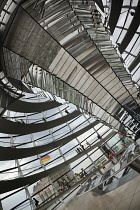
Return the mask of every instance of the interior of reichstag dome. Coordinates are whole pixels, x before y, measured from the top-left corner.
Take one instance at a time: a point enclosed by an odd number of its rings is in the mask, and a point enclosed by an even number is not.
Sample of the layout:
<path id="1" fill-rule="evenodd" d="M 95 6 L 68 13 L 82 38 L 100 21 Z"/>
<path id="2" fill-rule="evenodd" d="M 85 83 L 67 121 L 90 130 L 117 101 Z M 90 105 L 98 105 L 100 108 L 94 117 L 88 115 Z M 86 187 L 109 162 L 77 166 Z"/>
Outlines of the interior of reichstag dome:
<path id="1" fill-rule="evenodd" d="M 140 210 L 140 0 L 0 0 L 0 210 L 111 210 Z"/>

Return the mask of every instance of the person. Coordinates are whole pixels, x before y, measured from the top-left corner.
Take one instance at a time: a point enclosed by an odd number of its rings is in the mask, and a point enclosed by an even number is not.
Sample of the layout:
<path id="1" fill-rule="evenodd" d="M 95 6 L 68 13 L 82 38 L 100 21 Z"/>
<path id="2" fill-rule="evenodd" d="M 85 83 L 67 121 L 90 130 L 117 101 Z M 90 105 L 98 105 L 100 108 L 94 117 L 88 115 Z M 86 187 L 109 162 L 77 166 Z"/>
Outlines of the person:
<path id="1" fill-rule="evenodd" d="M 136 133 L 135 137 L 136 138 L 132 141 L 135 145 L 137 141 L 140 137 L 140 131 L 139 129 Z"/>
<path id="2" fill-rule="evenodd" d="M 109 153 L 107 158 L 110 160 L 112 158 L 111 153 Z"/>
<path id="3" fill-rule="evenodd" d="M 44 122 L 46 122 L 46 118 L 44 117 L 42 118 Z"/>
<path id="4" fill-rule="evenodd" d="M 131 16 L 134 16 L 136 14 L 134 13 L 136 12 L 132 11 L 130 12 Z"/>
<path id="5" fill-rule="evenodd" d="M 81 179 L 81 175 L 77 173 L 75 173 L 76 177 L 79 179 Z"/>
<path id="6" fill-rule="evenodd" d="M 86 141 L 86 143 L 90 148 L 91 144 L 90 143 Z"/>
<path id="7" fill-rule="evenodd" d="M 140 91 L 137 95 L 137 99 L 140 99 Z"/>
<path id="8" fill-rule="evenodd" d="M 88 0 L 82 0 L 82 4 L 86 3 L 87 4 L 88 4 Z"/>
<path id="9" fill-rule="evenodd" d="M 107 145 L 103 145 L 102 148 L 102 149 L 106 154 L 108 156 L 110 152 L 110 150 L 105 146 Z"/>
<path id="10" fill-rule="evenodd" d="M 108 155 L 108 159 L 111 160 L 112 164 L 115 164 L 113 160 L 113 156 L 115 156 L 113 153 L 109 153 Z"/>
<path id="11" fill-rule="evenodd" d="M 98 133 L 97 135 L 98 139 L 101 139 L 101 137 Z"/>
<path id="12" fill-rule="evenodd" d="M 115 155 L 114 154 L 110 152 L 108 155 L 108 159 L 113 159 L 111 158 Z"/>
<path id="13" fill-rule="evenodd" d="M 120 135 L 125 136 L 125 134 L 120 132 L 119 133 Z"/>
<path id="14" fill-rule="evenodd" d="M 105 166 L 104 165 L 101 161 L 97 164 L 104 169 L 105 169 Z"/>
<path id="15" fill-rule="evenodd" d="M 85 150 L 84 145 L 81 145 L 81 147 L 84 151 Z"/>
<path id="16" fill-rule="evenodd" d="M 124 144 L 126 143 L 123 143 L 121 144 L 123 148 L 127 148 L 128 147 Z"/>
<path id="17" fill-rule="evenodd" d="M 105 26 L 107 21 L 107 16 L 106 16 L 104 21 L 103 26 Z"/>
<path id="18" fill-rule="evenodd" d="M 65 111 L 65 113 L 69 114 L 69 112 L 66 108 Z"/>
<path id="19" fill-rule="evenodd" d="M 65 186 L 66 184 L 67 183 L 65 179 L 63 177 L 63 182 Z"/>
<path id="20" fill-rule="evenodd" d="M 63 181 L 59 181 L 59 183 L 60 191 L 64 191 L 65 189 L 65 185 Z"/>
<path id="21" fill-rule="evenodd" d="M 35 198 L 33 198 L 35 203 L 36 208 L 37 207 L 39 203 L 39 201 Z"/>
<path id="22" fill-rule="evenodd" d="M 81 168 L 81 177 L 84 178 L 87 174 L 85 170 L 86 169 Z"/>
<path id="23" fill-rule="evenodd" d="M 63 181 L 65 189 L 67 188 L 67 190 L 70 186 L 68 182 L 67 183 L 66 179 L 63 178 Z"/>
<path id="24" fill-rule="evenodd" d="M 11 148 L 16 148 L 16 146 L 12 145 Z"/>
<path id="25" fill-rule="evenodd" d="M 84 150 L 80 147 L 78 148 L 80 153 L 81 152 Z"/>
<path id="26" fill-rule="evenodd" d="M 80 148 L 76 148 L 76 152 L 79 153 L 81 152 Z"/>
<path id="27" fill-rule="evenodd" d="M 74 150 L 78 153 L 79 153 L 78 148 L 77 148 Z"/>
<path id="28" fill-rule="evenodd" d="M 59 186 L 59 190 L 60 192 L 64 190 L 64 186 L 63 182 L 59 180 L 58 182 Z"/>

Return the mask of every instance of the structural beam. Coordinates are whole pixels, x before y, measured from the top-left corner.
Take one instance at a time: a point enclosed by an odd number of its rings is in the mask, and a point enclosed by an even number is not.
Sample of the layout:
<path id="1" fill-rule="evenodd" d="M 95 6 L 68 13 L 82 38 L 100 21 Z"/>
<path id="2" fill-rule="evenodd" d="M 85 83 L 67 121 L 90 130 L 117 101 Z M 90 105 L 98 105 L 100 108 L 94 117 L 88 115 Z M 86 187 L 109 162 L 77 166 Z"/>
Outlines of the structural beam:
<path id="1" fill-rule="evenodd" d="M 123 39 L 119 46 L 120 53 L 122 54 L 124 52 L 128 45 L 131 41 L 137 30 L 140 24 L 140 11 L 139 13 L 140 9 L 140 1 L 139 1 L 136 9 L 135 14 L 131 23 L 126 34 Z"/>

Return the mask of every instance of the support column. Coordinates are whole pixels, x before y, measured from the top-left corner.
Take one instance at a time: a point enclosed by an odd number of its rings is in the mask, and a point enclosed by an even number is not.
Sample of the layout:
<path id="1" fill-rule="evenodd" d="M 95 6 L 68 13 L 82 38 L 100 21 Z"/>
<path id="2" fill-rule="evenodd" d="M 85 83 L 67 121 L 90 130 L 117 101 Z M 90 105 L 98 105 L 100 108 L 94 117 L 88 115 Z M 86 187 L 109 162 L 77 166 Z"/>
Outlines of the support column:
<path id="1" fill-rule="evenodd" d="M 0 199 L 0 210 L 3 210 L 2 204 Z"/>

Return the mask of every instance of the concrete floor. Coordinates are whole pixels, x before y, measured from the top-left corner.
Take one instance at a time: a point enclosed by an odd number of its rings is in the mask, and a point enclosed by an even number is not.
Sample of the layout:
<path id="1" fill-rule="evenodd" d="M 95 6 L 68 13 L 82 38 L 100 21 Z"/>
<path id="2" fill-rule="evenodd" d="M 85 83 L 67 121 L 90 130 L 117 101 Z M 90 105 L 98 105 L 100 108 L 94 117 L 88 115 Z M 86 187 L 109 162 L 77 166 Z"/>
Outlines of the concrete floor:
<path id="1" fill-rule="evenodd" d="M 57 209 L 59 210 L 140 210 L 140 175 L 139 175 L 133 179 L 120 187 L 106 194 L 98 196 L 93 196 L 91 192 L 86 193 L 86 194 L 79 197 L 76 197 L 76 196 L 70 200 L 64 205 Z"/>

